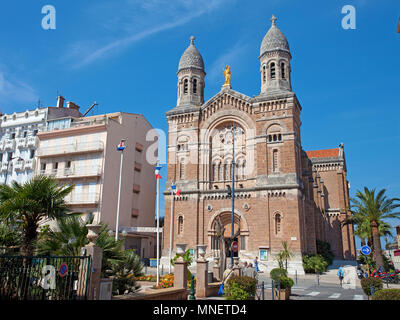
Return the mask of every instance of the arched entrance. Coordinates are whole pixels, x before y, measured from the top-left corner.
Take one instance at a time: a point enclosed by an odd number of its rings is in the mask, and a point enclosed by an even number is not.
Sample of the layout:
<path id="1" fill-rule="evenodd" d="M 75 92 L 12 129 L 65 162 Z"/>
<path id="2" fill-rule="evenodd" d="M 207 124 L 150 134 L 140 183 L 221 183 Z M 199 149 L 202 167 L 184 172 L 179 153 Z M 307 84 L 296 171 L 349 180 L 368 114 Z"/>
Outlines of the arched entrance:
<path id="1" fill-rule="evenodd" d="M 243 215 L 236 209 L 234 212 L 234 237 L 232 240 L 232 211 L 228 207 L 217 211 L 210 219 L 208 227 L 208 234 L 210 247 L 213 252 L 214 256 L 219 256 L 224 250 L 225 257 L 231 257 L 231 245 L 232 241 L 238 241 L 238 251 L 233 254 L 234 257 L 238 257 L 241 249 L 245 250 L 247 246 L 247 239 L 249 234 L 247 222 Z"/>

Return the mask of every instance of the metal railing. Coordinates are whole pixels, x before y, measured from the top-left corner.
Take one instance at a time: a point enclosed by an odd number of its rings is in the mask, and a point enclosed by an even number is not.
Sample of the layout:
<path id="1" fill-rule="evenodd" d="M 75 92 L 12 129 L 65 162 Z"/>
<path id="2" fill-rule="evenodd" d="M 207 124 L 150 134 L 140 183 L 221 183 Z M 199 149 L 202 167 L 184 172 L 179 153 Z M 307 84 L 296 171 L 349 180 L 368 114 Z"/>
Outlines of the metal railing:
<path id="1" fill-rule="evenodd" d="M 90 269 L 91 261 L 89 256 L 0 256 L 0 300 L 83 300 L 87 297 L 90 273 Z"/>
<path id="2" fill-rule="evenodd" d="M 73 205 L 86 204 L 95 204 L 100 202 L 99 198 L 100 193 L 83 193 L 81 194 L 73 194 L 65 198 L 65 201 L 69 204 Z"/>
<path id="3" fill-rule="evenodd" d="M 101 175 L 102 171 L 102 167 L 99 165 L 97 166 L 80 166 L 61 169 L 44 170 L 40 170 L 39 174 L 44 175 L 51 176 L 55 178 L 62 178 L 79 177 L 96 176 Z"/>

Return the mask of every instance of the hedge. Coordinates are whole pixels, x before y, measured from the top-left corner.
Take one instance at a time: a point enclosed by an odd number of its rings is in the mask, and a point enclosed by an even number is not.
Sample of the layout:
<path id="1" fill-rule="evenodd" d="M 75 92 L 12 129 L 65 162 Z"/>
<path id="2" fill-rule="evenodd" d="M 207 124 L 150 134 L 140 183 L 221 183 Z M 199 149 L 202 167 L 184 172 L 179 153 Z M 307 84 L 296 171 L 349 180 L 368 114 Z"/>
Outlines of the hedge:
<path id="1" fill-rule="evenodd" d="M 382 289 L 377 291 L 376 291 L 374 295 L 372 297 L 373 300 L 400 300 L 400 289 Z"/>

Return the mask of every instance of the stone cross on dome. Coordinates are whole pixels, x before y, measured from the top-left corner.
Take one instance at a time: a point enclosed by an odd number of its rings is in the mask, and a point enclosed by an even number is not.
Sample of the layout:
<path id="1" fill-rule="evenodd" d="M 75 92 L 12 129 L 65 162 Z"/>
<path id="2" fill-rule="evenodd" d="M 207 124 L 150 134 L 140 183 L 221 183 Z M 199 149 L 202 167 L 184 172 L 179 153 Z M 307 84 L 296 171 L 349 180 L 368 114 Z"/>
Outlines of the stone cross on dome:
<path id="1" fill-rule="evenodd" d="M 274 16 L 276 15 L 272 15 L 271 19 L 270 19 L 272 23 L 272 25 L 276 25 L 276 20 L 278 19 Z"/>
<path id="2" fill-rule="evenodd" d="M 194 38 L 193 34 L 190 38 L 191 44 L 192 45 L 194 45 L 195 36 Z"/>

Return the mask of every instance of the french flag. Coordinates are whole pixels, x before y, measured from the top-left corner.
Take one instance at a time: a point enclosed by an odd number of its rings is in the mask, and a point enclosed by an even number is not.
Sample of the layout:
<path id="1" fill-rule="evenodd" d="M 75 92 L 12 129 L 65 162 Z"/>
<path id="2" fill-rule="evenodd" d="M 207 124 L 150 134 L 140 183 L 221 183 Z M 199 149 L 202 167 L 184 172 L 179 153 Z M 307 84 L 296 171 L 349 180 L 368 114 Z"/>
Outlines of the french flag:
<path id="1" fill-rule="evenodd" d="M 124 138 L 123 141 L 122 139 L 120 143 L 117 147 L 118 152 L 119 151 L 123 151 L 126 147 Z"/>
<path id="2" fill-rule="evenodd" d="M 158 166 L 156 167 L 155 168 L 155 177 L 157 179 L 155 180 L 160 179 L 162 178 L 160 174 L 159 173 L 162 167 Z"/>
<path id="3" fill-rule="evenodd" d="M 180 196 L 180 194 L 181 190 L 176 188 L 176 185 L 171 185 L 171 188 L 174 194 L 178 196 Z"/>

